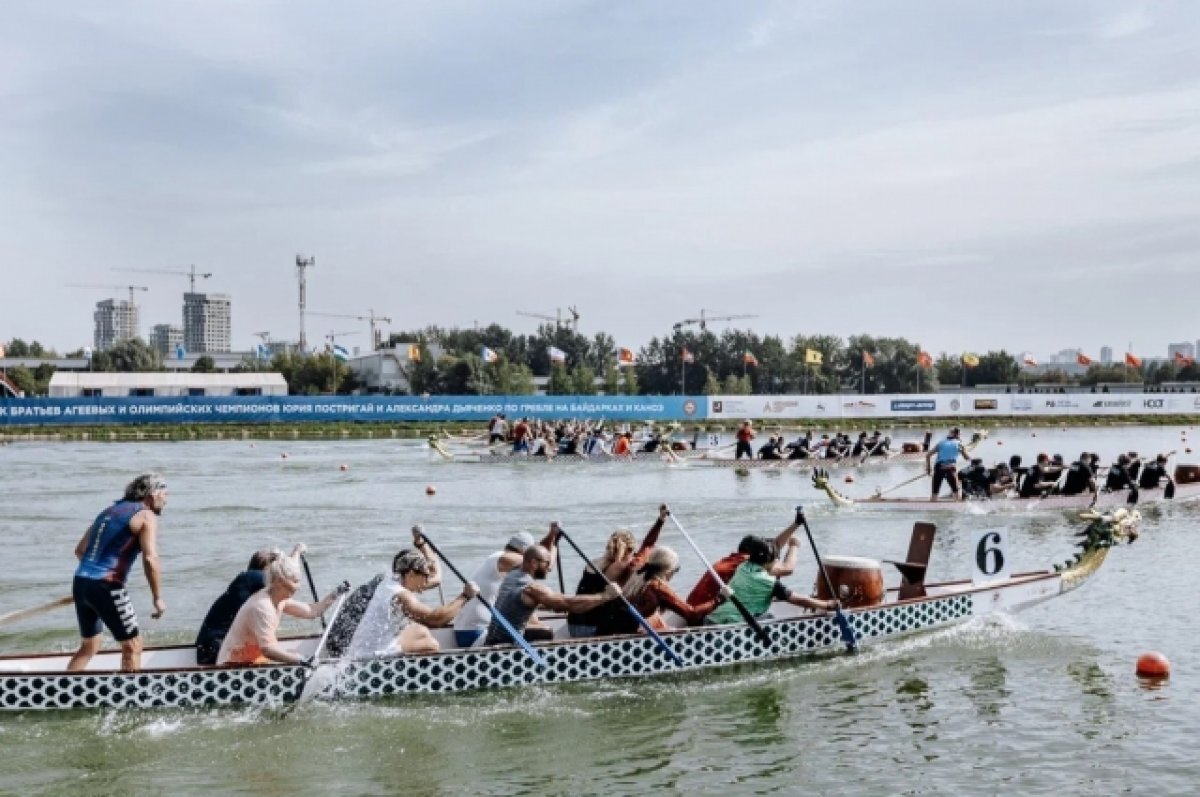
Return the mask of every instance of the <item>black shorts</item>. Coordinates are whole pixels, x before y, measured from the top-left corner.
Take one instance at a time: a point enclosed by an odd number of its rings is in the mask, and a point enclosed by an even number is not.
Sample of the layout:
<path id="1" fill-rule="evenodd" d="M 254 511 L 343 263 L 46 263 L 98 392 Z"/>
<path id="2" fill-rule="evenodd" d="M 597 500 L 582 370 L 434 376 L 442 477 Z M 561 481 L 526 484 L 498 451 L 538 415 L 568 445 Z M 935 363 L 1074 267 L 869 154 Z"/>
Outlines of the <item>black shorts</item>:
<path id="1" fill-rule="evenodd" d="M 119 643 L 140 636 L 136 615 L 125 586 L 88 578 L 75 577 L 73 581 L 73 596 L 81 638 L 89 639 L 99 635 L 106 627 Z"/>
<path id="2" fill-rule="evenodd" d="M 944 481 L 950 486 L 952 493 L 957 494 L 959 490 L 956 465 L 952 464 L 938 464 L 934 469 L 932 485 L 932 494 L 935 498 L 938 496 L 942 482 Z"/>

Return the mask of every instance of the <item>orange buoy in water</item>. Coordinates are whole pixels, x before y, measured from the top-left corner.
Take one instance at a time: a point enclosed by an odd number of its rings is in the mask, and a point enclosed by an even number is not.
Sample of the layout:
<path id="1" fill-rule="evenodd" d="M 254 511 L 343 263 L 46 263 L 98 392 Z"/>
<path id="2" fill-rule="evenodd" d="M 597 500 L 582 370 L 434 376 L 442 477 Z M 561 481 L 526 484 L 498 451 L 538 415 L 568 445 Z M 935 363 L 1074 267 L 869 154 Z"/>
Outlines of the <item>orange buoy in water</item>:
<path id="1" fill-rule="evenodd" d="M 999 440 L 998 440 L 996 441 L 995 441 L 997 446 L 999 446 L 1003 445 L 1003 441 Z"/>
<path id="2" fill-rule="evenodd" d="M 1150 678 L 1167 678 L 1170 673 L 1170 662 L 1162 653 L 1151 651 L 1142 654 L 1137 660 L 1136 673 L 1139 677 Z"/>
<path id="3" fill-rule="evenodd" d="M 1192 449 L 1190 447 L 1186 447 L 1188 448 L 1185 448 L 1185 453 L 1190 454 L 1192 453 Z"/>
<path id="4" fill-rule="evenodd" d="M 346 471 L 350 470 L 348 465 L 343 463 L 339 466 L 339 470 L 342 471 Z"/>
<path id="5" fill-rule="evenodd" d="M 281 453 L 281 459 L 286 459 L 288 458 L 288 454 L 285 452 Z"/>
<path id="6" fill-rule="evenodd" d="M 854 479 L 853 475 L 846 475 L 844 479 L 845 483 L 853 483 Z"/>
<path id="7" fill-rule="evenodd" d="M 428 485 L 425 489 L 425 493 L 431 496 L 436 494 L 436 487 L 432 485 Z"/>

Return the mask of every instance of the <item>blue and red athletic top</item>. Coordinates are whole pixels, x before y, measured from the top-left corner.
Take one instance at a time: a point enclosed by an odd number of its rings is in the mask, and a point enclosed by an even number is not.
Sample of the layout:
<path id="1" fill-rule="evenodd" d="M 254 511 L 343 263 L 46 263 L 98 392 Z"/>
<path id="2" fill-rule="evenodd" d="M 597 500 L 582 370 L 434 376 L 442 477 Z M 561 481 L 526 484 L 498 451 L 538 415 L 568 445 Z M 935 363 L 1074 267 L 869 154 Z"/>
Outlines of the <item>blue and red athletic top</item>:
<path id="1" fill-rule="evenodd" d="M 130 531 L 130 523 L 135 514 L 146 508 L 143 502 L 119 500 L 99 514 L 88 531 L 85 551 L 75 573 L 77 577 L 124 585 L 129 570 L 141 551 L 139 538 Z"/>

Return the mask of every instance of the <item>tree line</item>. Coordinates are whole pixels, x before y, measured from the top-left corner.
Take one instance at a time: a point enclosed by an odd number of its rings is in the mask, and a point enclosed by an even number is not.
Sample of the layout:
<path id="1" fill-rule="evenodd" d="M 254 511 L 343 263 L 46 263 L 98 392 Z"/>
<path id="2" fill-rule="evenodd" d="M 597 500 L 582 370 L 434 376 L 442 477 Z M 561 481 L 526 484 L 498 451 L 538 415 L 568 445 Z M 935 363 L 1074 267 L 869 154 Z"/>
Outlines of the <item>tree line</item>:
<path id="1" fill-rule="evenodd" d="M 431 327 L 391 334 L 387 346 L 411 346 L 416 356 L 403 366 L 411 393 L 437 395 L 534 394 L 534 375 L 547 376 L 546 392 L 552 395 L 786 394 L 873 393 L 933 393 L 943 386 L 1132 383 L 1158 385 L 1164 382 L 1200 380 L 1197 364 L 1147 363 L 1139 367 L 1093 364 L 1082 378 L 1054 370 L 1035 374 L 1024 372 L 1015 356 L 1002 349 L 977 355 L 942 353 L 934 359 L 916 343 L 901 337 L 797 335 L 789 339 L 732 328 L 719 332 L 677 328 L 632 352 L 633 365 L 620 365 L 617 340 L 602 331 L 589 337 L 568 326 L 545 324 L 532 334 L 517 334 L 498 324 L 476 329 Z M 328 352 L 306 355 L 288 351 L 265 360 L 248 357 L 231 371 L 266 371 L 282 373 L 292 395 L 347 394 L 363 386 L 346 365 Z M 92 371 L 165 371 L 160 353 L 138 338 L 92 353 Z M 54 367 L 45 363 L 32 370 L 23 366 L 8 369 L 8 377 L 29 395 L 45 395 Z M 54 359 L 59 355 L 38 343 L 14 339 L 5 344 L 7 357 Z M 199 372 L 215 370 L 212 358 L 201 356 L 191 370 Z M 83 357 L 82 348 L 64 356 Z"/>

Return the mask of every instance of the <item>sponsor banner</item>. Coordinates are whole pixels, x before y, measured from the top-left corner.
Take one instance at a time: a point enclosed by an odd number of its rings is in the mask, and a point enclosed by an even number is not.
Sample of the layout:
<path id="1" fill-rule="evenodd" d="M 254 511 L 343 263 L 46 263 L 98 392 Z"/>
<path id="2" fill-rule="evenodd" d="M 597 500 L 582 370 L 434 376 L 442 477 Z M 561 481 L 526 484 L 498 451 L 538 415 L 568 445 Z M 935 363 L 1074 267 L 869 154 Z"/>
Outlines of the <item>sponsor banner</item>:
<path id="1" fill-rule="evenodd" d="M 893 413 L 935 412 L 937 408 L 937 403 L 936 399 L 897 399 L 890 402 L 890 408 Z"/>
<path id="2" fill-rule="evenodd" d="M 708 398 L 692 397 L 612 396 L 432 396 L 427 398 L 408 396 L 334 396 L 326 397 L 281 397 L 41 398 L 0 400 L 0 426 L 166 423 L 275 423 L 360 421 L 486 421 L 497 413 L 506 413 L 510 418 L 526 416 L 548 419 L 634 419 L 643 421 L 702 420 L 707 414 Z"/>
<path id="3" fill-rule="evenodd" d="M 771 420 L 836 418 L 887 418 L 1001 416 L 1081 416 L 1179 414 L 1200 414 L 1200 394 L 1095 394 L 1091 393 L 1021 394 L 940 393 L 890 396 L 871 395 L 801 396 L 713 396 L 709 398 L 708 420 L 738 420 L 745 418 Z"/>

